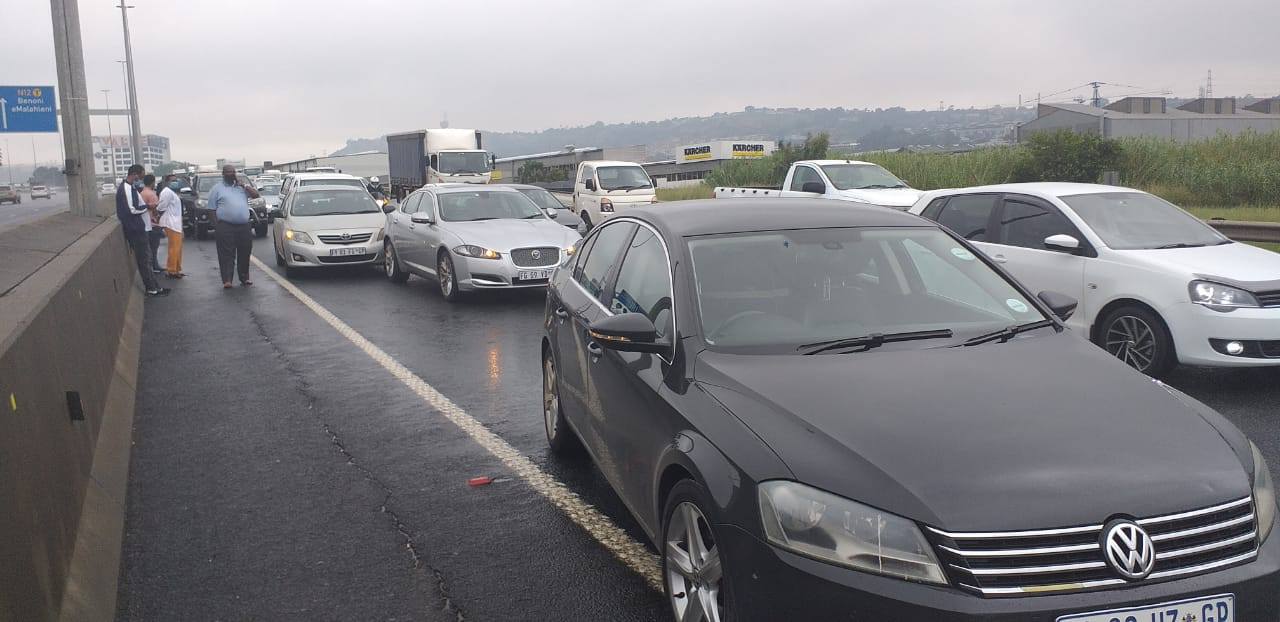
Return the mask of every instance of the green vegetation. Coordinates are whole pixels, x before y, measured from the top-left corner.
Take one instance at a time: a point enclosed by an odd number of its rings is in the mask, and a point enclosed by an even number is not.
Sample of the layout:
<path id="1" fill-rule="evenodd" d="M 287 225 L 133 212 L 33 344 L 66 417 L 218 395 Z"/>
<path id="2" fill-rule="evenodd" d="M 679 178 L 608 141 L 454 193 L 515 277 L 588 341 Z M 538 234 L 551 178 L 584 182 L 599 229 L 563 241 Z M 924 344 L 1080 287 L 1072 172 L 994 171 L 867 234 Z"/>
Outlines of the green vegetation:
<path id="1" fill-rule="evenodd" d="M 660 188 L 656 189 L 656 193 L 658 200 L 662 202 L 688 200 L 713 198 L 714 194 L 712 187 L 702 184 L 693 185 L 675 188 Z"/>
<path id="2" fill-rule="evenodd" d="M 541 162 L 536 160 L 525 163 L 518 169 L 516 177 L 519 183 L 524 183 L 528 184 L 550 182 L 567 181 L 569 172 L 561 168 L 548 168 Z"/>

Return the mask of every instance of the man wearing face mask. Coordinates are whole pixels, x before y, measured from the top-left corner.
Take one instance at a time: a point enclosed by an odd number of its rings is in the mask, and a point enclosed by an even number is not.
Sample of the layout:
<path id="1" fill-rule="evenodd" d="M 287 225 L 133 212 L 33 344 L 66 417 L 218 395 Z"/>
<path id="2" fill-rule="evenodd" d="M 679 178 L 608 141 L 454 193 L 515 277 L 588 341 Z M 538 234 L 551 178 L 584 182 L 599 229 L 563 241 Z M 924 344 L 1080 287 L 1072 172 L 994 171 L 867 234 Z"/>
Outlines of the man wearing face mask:
<path id="1" fill-rule="evenodd" d="M 181 200 L 178 194 L 181 184 L 173 173 L 164 177 L 159 196 L 159 200 L 156 210 L 159 214 L 159 223 L 167 240 L 167 258 L 165 270 L 166 275 L 171 278 L 183 278 L 182 264 L 183 229 Z"/>
<path id="2" fill-rule="evenodd" d="M 148 296 L 161 296 L 169 294 L 170 290 L 166 288 L 160 288 L 150 265 L 150 252 L 147 232 L 150 227 L 150 219 L 147 207 L 144 203 L 135 184 L 140 184 L 145 171 L 143 165 L 135 164 L 129 167 L 126 178 L 116 188 L 116 214 L 127 242 L 133 254 Z"/>
<path id="3" fill-rule="evenodd" d="M 249 286 L 253 283 L 249 278 L 249 260 L 252 248 L 252 231 L 249 223 L 250 215 L 249 199 L 258 198 L 260 194 L 251 186 L 241 184 L 234 166 L 226 164 L 222 171 L 223 180 L 211 189 L 207 198 L 207 206 L 214 211 L 216 245 L 223 287 L 227 290 L 233 286 L 233 276 L 238 276 L 242 286 Z"/>

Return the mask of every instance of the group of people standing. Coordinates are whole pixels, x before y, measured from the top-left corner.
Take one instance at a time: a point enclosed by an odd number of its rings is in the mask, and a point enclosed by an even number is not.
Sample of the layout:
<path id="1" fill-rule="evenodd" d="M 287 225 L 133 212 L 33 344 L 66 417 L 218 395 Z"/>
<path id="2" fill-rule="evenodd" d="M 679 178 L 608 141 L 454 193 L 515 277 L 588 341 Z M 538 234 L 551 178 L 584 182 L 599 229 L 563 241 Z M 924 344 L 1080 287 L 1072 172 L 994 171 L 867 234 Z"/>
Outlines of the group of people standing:
<path id="1" fill-rule="evenodd" d="M 172 290 L 160 286 L 156 275 L 163 274 L 168 278 L 179 279 L 187 276 L 182 270 L 182 250 L 184 235 L 181 198 L 178 194 L 182 183 L 172 174 L 163 177 L 157 191 L 156 176 L 146 173 L 143 165 L 135 164 L 128 168 L 126 178 L 115 188 L 116 215 L 135 261 L 148 296 L 166 296 Z M 208 197 L 208 206 L 214 210 L 215 234 L 223 288 L 232 288 L 232 274 L 238 276 L 243 287 L 252 285 L 249 275 L 249 257 L 252 247 L 248 200 L 259 196 L 254 188 L 240 183 L 234 167 L 228 166 L 223 169 L 223 182 L 212 189 Z M 166 263 L 162 268 L 157 258 L 161 238 L 168 241 Z"/>

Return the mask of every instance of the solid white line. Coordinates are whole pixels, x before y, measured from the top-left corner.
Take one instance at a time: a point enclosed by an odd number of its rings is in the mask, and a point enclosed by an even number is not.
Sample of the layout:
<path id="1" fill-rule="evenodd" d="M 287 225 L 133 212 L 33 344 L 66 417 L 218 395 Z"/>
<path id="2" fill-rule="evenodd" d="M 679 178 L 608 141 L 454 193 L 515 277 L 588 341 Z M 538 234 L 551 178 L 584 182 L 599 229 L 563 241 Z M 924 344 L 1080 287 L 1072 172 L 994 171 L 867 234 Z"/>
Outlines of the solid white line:
<path id="1" fill-rule="evenodd" d="M 251 257 L 252 262 L 263 272 L 419 396 L 424 402 L 458 427 L 585 531 L 628 567 L 644 578 L 653 589 L 662 591 L 662 583 L 659 560 L 648 548 L 630 536 L 610 519 L 539 467 L 528 458 L 430 385 L 286 279 L 270 269 L 256 257 Z"/>

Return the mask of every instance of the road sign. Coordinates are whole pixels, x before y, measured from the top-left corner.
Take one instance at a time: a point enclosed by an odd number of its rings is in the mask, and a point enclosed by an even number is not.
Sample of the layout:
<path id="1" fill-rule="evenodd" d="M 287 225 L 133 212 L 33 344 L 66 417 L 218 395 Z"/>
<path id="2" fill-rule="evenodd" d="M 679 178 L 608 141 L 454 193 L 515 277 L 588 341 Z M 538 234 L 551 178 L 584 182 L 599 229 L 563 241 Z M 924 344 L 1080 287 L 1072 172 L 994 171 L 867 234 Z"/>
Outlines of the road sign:
<path id="1" fill-rule="evenodd" d="M 0 86 L 0 133 L 58 132 L 58 126 L 54 88 L 50 86 Z"/>

